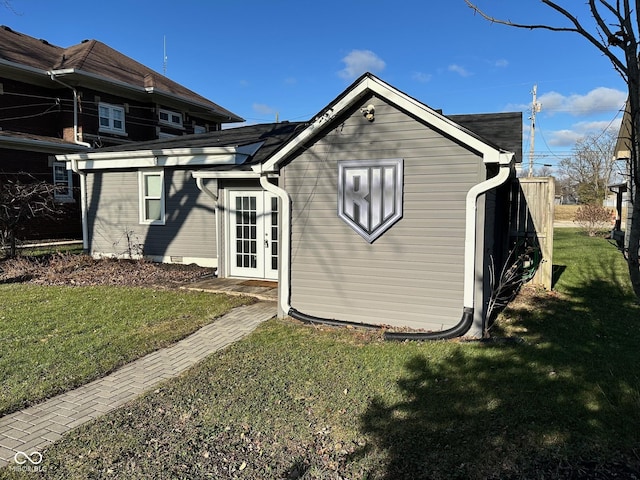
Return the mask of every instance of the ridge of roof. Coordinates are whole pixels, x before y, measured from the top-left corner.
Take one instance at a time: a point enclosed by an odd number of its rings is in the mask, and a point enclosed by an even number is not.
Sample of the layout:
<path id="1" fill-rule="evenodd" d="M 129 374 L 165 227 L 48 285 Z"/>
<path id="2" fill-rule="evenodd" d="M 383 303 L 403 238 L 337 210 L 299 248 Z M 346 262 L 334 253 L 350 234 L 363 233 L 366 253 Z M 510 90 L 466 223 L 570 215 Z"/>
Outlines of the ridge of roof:
<path id="1" fill-rule="evenodd" d="M 72 53 L 72 50 L 77 49 L 79 52 L 79 59 L 77 63 L 77 68 L 82 70 L 86 60 L 89 56 L 93 48 L 97 41 L 93 39 L 91 40 L 85 40 L 80 43 L 64 49 L 63 56 L 61 60 L 61 64 L 65 63 L 65 58 L 67 53 Z M 60 66 L 55 68 L 62 68 L 63 65 Z M 67 67 L 66 65 L 63 66 Z"/>

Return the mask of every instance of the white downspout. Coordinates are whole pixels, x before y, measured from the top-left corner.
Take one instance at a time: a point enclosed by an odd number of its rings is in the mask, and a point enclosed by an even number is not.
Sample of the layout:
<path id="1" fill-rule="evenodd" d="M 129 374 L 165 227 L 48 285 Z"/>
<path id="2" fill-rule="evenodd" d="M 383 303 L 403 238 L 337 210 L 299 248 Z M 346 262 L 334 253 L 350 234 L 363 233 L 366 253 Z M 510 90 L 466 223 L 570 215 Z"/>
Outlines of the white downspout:
<path id="1" fill-rule="evenodd" d="M 196 180 L 196 184 L 199 190 L 203 192 L 213 199 L 214 203 L 215 219 L 216 223 L 215 234 L 216 239 L 216 243 L 217 271 L 218 277 L 220 273 L 220 232 L 219 232 L 221 224 L 218 217 L 219 213 L 218 206 L 218 196 L 209 189 L 204 183 L 203 178 L 199 177 Z"/>
<path id="2" fill-rule="evenodd" d="M 80 182 L 80 196 L 82 225 L 83 245 L 83 250 L 88 252 L 88 219 L 86 193 L 86 172 L 79 170 L 77 160 L 71 160 L 72 171 L 78 174 Z M 77 90 L 73 87 L 61 81 L 56 77 L 56 73 L 52 71 L 47 71 L 51 79 L 67 88 L 71 89 L 73 94 L 73 139 L 74 143 L 88 148 L 92 148 L 90 144 L 79 140 L 78 117 L 78 106 L 77 108 L 78 99 Z"/>
<path id="3" fill-rule="evenodd" d="M 281 216 L 280 236 L 281 242 L 279 256 L 279 272 L 278 287 L 280 316 L 283 317 L 288 315 L 291 309 L 290 300 L 290 284 L 291 276 L 290 267 L 291 259 L 290 261 L 291 250 L 290 243 L 291 227 L 291 199 L 289 194 L 283 189 L 269 182 L 268 178 L 265 173 L 260 176 L 260 185 L 267 191 L 275 195 L 280 199 L 282 215 Z"/>
<path id="4" fill-rule="evenodd" d="M 88 251 L 88 213 L 86 197 L 86 172 L 78 170 L 77 160 L 73 159 L 75 160 L 71 160 L 71 167 L 72 171 L 79 175 L 80 183 L 80 197 L 81 211 L 82 227 L 83 245 L 83 249 L 85 252 Z"/>
<path id="5" fill-rule="evenodd" d="M 475 271 L 476 249 L 477 209 L 477 200 L 479 196 L 494 188 L 499 186 L 505 182 L 509 177 L 511 172 L 511 164 L 513 157 L 513 153 L 501 153 L 499 164 L 500 168 L 497 175 L 472 187 L 468 192 L 466 198 L 466 215 L 465 238 L 464 283 L 463 303 L 465 308 L 474 309 L 475 291 Z"/>

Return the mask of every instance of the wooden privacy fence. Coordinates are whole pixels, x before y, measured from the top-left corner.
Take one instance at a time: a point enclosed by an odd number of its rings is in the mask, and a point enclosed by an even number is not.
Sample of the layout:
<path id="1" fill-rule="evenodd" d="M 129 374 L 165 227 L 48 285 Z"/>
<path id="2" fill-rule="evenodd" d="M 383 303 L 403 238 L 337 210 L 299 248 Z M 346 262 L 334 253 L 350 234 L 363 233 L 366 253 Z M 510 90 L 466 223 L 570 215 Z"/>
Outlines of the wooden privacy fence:
<path id="1" fill-rule="evenodd" d="M 553 233 L 555 186 L 553 177 L 528 177 L 526 178 L 519 178 L 513 183 L 510 206 L 510 238 L 515 242 L 525 242 L 531 246 L 537 246 L 541 255 L 540 263 L 534 277 L 529 282 L 533 284 L 541 285 L 550 291 L 552 287 L 553 261 L 552 255 L 553 251 Z"/>

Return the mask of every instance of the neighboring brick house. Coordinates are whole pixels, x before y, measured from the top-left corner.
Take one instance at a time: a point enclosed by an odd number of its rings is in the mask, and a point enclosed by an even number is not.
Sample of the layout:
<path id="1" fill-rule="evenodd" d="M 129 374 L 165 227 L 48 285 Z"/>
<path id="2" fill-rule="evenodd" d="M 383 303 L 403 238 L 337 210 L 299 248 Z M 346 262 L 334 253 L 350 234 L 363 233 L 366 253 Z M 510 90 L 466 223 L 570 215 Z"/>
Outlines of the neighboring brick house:
<path id="1" fill-rule="evenodd" d="M 55 162 L 53 155 L 147 140 L 220 130 L 223 124 L 244 121 L 239 116 L 96 40 L 85 40 L 74 46 L 62 48 L 12 30 L 0 25 L 0 182 L 25 171 L 40 180 L 55 182 L 60 187 L 55 198 L 67 207 L 67 215 L 62 222 L 40 222 L 23 234 L 28 238 L 81 238 L 81 224 L 76 177 L 62 162 Z"/>

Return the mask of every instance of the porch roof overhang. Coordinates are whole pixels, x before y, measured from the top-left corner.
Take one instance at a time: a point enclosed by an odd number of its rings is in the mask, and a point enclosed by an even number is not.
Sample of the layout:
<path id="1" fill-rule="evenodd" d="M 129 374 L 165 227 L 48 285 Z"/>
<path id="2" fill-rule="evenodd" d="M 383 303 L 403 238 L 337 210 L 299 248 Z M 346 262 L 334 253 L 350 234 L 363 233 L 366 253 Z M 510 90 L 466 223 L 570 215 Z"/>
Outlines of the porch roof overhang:
<path id="1" fill-rule="evenodd" d="M 197 170 L 192 172 L 192 177 L 197 180 L 198 179 L 243 179 L 252 178 L 256 179 L 260 177 L 260 173 L 256 172 L 252 170 L 226 170 L 222 171 L 210 170 Z"/>
<path id="2" fill-rule="evenodd" d="M 614 157 L 618 160 L 625 160 L 631 158 L 631 141 L 632 121 L 629 109 L 629 104 L 627 100 L 617 140 L 614 149 Z"/>
<path id="3" fill-rule="evenodd" d="M 251 144 L 236 146 L 189 148 L 175 148 L 105 152 L 97 151 L 55 156 L 58 161 L 66 161 L 68 169 L 87 171 L 88 170 L 106 170 L 110 169 L 197 166 L 241 165 L 259 149 L 263 142 L 259 142 Z"/>
<path id="4" fill-rule="evenodd" d="M 0 148 L 4 148 L 29 151 L 42 153 L 57 154 L 82 151 L 87 150 L 88 147 L 59 139 L 35 135 L 2 131 L 0 134 Z"/>

